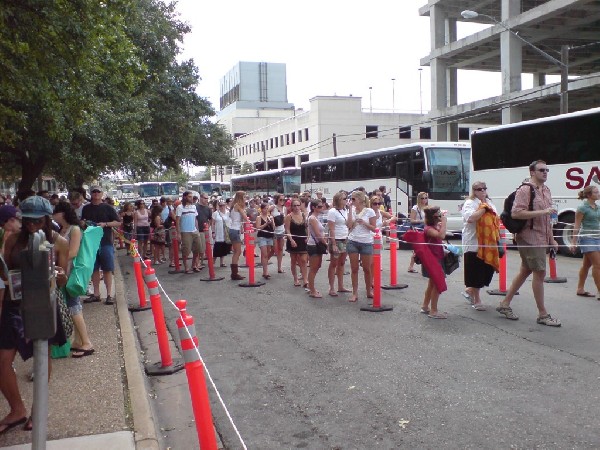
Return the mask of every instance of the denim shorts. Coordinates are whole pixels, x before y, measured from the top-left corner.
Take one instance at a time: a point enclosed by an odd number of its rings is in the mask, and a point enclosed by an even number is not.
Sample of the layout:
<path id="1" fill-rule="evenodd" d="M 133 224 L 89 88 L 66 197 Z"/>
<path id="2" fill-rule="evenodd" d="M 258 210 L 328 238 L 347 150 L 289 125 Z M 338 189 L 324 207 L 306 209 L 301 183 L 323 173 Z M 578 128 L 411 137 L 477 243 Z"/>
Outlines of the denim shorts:
<path id="1" fill-rule="evenodd" d="M 273 246 L 273 238 L 259 237 L 257 237 L 256 240 L 256 244 L 259 248 L 265 246 Z"/>
<path id="2" fill-rule="evenodd" d="M 348 240 L 346 246 L 346 250 L 348 254 L 352 254 L 357 253 L 361 255 L 373 255 L 373 243 L 362 243 L 350 240 Z"/>
<path id="3" fill-rule="evenodd" d="M 328 250 L 330 254 L 334 254 L 334 245 L 337 249 L 338 253 L 346 253 L 347 251 L 347 241 L 344 239 L 336 239 L 335 241 L 329 240 L 328 243 Z"/>
<path id="4" fill-rule="evenodd" d="M 231 242 L 233 243 L 237 243 L 237 242 L 241 243 L 242 242 L 240 234 L 240 230 L 231 229 L 230 227 L 229 232 L 229 237 Z"/>
<path id="5" fill-rule="evenodd" d="M 114 272 L 114 247 L 112 243 L 107 245 L 101 245 L 96 256 L 94 267 L 94 271 L 101 269 L 106 272 Z"/>
<path id="6" fill-rule="evenodd" d="M 140 242 L 147 242 L 149 239 L 150 231 L 150 227 L 148 226 L 138 226 L 136 232 L 136 239 Z"/>
<path id="7" fill-rule="evenodd" d="M 579 237 L 578 242 L 580 249 L 581 253 L 596 252 L 600 251 L 600 238 L 590 237 Z"/>
<path id="8" fill-rule="evenodd" d="M 79 296 L 71 297 L 68 293 L 65 297 L 66 303 L 69 309 L 71 316 L 81 314 L 83 308 Z"/>

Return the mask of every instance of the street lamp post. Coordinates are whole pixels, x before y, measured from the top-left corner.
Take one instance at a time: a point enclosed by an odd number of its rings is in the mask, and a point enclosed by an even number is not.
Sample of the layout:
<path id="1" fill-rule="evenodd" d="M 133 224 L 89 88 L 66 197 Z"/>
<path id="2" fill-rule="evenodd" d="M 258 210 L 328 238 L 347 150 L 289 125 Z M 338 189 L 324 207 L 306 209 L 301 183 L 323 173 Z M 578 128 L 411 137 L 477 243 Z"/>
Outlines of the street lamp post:
<path id="1" fill-rule="evenodd" d="M 419 68 L 419 82 L 420 90 L 419 88 L 420 98 L 420 114 L 423 115 L 423 111 L 422 92 L 422 68 Z"/>
<path id="2" fill-rule="evenodd" d="M 545 58 L 560 67 L 561 80 L 560 113 L 563 114 L 568 112 L 568 63 L 569 47 L 564 44 L 561 48 L 561 61 L 553 57 L 541 49 L 525 39 L 512 29 L 492 16 L 481 14 L 471 10 L 465 10 L 460 13 L 462 17 L 468 20 L 481 16 L 489 19 L 506 30 L 516 37 L 522 42 L 537 52 Z"/>
<path id="3" fill-rule="evenodd" d="M 392 83 L 392 108 L 394 114 L 395 112 L 395 78 L 393 78 L 391 79 Z"/>

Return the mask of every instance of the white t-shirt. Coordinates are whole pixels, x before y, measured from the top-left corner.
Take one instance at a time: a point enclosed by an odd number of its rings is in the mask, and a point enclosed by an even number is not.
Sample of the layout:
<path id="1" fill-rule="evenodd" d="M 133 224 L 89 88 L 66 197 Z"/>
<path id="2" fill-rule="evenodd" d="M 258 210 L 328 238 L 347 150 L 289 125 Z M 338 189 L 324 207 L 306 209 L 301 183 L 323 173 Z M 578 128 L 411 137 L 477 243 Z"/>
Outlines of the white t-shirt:
<path id="1" fill-rule="evenodd" d="M 344 209 L 340 210 L 334 208 L 330 208 L 327 215 L 327 222 L 334 222 L 334 231 L 336 240 L 342 240 L 348 238 L 348 228 L 346 222 L 348 211 Z"/>
<path id="2" fill-rule="evenodd" d="M 224 242 L 225 240 L 224 230 L 223 223 L 225 223 L 229 228 L 230 224 L 229 212 L 222 212 L 218 210 L 212 214 L 212 217 L 215 222 L 215 228 L 214 226 L 215 236 L 215 242 Z"/>
<path id="3" fill-rule="evenodd" d="M 179 223 L 180 232 L 193 232 L 197 231 L 197 223 L 196 218 L 198 214 L 195 204 L 189 204 L 184 207 L 181 203 L 176 210 L 176 216 L 180 218 Z"/>
<path id="4" fill-rule="evenodd" d="M 461 212 L 464 224 L 462 232 L 462 237 L 463 253 L 470 252 L 474 252 L 478 251 L 478 240 L 476 232 L 477 224 L 476 222 L 470 223 L 468 221 L 472 214 L 478 210 L 481 203 L 480 199 L 474 198 L 476 199 L 467 199 L 464 204 Z M 496 209 L 489 199 L 485 202 L 497 213 Z"/>
<path id="5" fill-rule="evenodd" d="M 366 244 L 373 243 L 374 239 L 370 229 L 366 225 L 362 224 L 355 223 L 354 228 L 350 232 L 348 236 L 348 240 Z M 353 216 L 354 220 L 360 219 L 368 223 L 370 218 L 375 217 L 375 212 L 370 208 L 365 208 L 358 214 Z"/>

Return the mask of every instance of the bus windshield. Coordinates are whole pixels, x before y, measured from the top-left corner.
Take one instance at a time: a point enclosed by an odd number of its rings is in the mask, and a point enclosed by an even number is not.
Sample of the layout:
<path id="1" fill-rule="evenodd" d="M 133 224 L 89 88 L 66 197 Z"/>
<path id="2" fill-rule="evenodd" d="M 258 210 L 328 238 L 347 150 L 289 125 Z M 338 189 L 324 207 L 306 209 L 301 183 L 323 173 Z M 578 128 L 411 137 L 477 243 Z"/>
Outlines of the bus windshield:
<path id="1" fill-rule="evenodd" d="M 282 177 L 283 185 L 283 193 L 287 194 L 300 192 L 301 186 L 301 173 L 299 169 L 289 173 L 284 173 Z"/>
<path id="2" fill-rule="evenodd" d="M 121 192 L 124 194 L 132 194 L 134 193 L 134 189 L 133 185 L 122 185 L 120 188 Z"/>
<path id="3" fill-rule="evenodd" d="M 140 197 L 159 197 L 160 195 L 159 184 L 157 183 L 146 183 L 148 184 L 139 185 L 138 188 L 138 192 Z"/>
<path id="4" fill-rule="evenodd" d="M 469 185 L 470 156 L 469 149 L 451 148 L 427 148 L 429 169 L 432 179 L 429 192 L 433 194 L 437 193 L 456 194 L 463 194 L 469 192 Z"/>
<path id="5" fill-rule="evenodd" d="M 162 189 L 162 194 L 165 195 L 178 195 L 179 191 L 177 183 L 173 182 L 163 182 L 165 183 L 161 183 Z"/>

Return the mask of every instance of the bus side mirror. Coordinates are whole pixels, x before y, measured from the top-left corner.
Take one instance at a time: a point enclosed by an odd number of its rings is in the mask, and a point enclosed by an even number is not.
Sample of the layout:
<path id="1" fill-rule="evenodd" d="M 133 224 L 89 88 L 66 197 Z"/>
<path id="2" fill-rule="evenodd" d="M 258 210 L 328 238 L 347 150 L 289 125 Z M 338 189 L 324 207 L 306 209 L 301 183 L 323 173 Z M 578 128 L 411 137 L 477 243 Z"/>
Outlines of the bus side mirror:
<path id="1" fill-rule="evenodd" d="M 422 181 L 428 184 L 430 184 L 432 181 L 432 177 L 431 172 L 427 171 L 423 171 L 422 176 Z"/>

